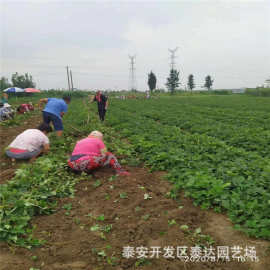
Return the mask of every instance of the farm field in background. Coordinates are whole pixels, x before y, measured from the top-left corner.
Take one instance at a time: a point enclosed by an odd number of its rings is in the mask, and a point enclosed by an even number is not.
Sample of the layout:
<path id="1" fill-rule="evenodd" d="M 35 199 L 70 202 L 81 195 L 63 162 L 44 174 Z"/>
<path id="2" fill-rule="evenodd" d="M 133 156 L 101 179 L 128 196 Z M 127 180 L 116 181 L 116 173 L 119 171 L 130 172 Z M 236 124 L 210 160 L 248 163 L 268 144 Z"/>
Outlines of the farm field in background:
<path id="1" fill-rule="evenodd" d="M 270 110 L 268 98 L 249 97 L 243 95 L 209 96 L 200 95 L 192 96 L 161 97 L 154 99 L 143 99 L 119 100 L 112 97 L 104 126 L 96 117 L 96 104 L 89 104 L 87 96 L 76 94 L 69 106 L 69 110 L 64 119 L 64 136 L 60 139 L 50 134 L 51 150 L 49 154 L 40 158 L 34 163 L 20 166 L 13 179 L 0 186 L 1 200 L 0 217 L 0 239 L 9 243 L 29 248 L 35 246 L 44 245 L 50 255 L 53 242 L 52 237 L 66 241 L 66 227 L 56 233 L 50 230 L 50 234 L 44 233 L 49 229 L 44 227 L 40 221 L 44 218 L 48 226 L 63 227 L 67 223 L 71 233 L 75 230 L 75 237 L 79 238 L 81 233 L 89 243 L 95 242 L 99 249 L 92 251 L 91 262 L 105 269 L 119 265 L 126 269 L 131 269 L 143 266 L 147 269 L 154 269 L 154 265 L 166 267 L 166 261 L 155 262 L 140 260 L 129 262 L 121 260 L 121 245 L 128 244 L 128 237 L 124 232 L 126 227 L 129 233 L 138 230 L 137 244 L 143 245 L 143 238 L 147 243 L 149 237 L 161 237 L 171 243 L 178 237 L 190 244 L 209 245 L 213 244 L 211 236 L 201 233 L 201 228 L 207 232 L 207 227 L 204 215 L 212 215 L 191 206 L 183 196 L 192 199 L 194 204 L 203 209 L 213 209 L 217 212 L 226 214 L 234 224 L 235 228 L 254 238 L 270 240 L 270 121 Z M 88 135 L 90 130 L 102 130 L 107 147 L 120 158 L 120 163 L 131 170 L 132 176 L 128 180 L 111 177 L 112 173 L 98 173 L 96 177 L 72 174 L 67 170 L 66 161 L 77 139 Z M 49 265 L 41 267 L 39 261 L 33 262 L 34 266 L 43 269 L 54 269 L 55 260 L 45 259 Z M 5 132 L 16 127 L 20 121 L 15 120 L 2 126 Z M 171 183 L 169 187 L 159 180 L 160 171 L 165 171 L 167 180 Z M 19 251 L 26 256 L 43 256 L 38 249 L 32 253 Z M 24 97 L 20 100 L 37 102 L 40 95 L 29 97 Z M 248 269 L 235 263 L 223 269 Z M 71 245 L 81 249 L 80 239 Z M 188 233 L 177 227 L 179 225 L 188 227 Z M 54 214 L 64 225 L 57 225 Z M 120 222 L 117 213 L 118 209 L 122 211 Z M 35 111 L 34 115 L 36 124 L 39 112 Z M 144 193 L 149 195 L 149 200 L 143 199 Z M 32 119 L 30 115 L 22 119 Z M 17 265 L 14 269 L 24 269 Z M 195 217 L 189 216 L 190 210 Z M 145 173 L 150 168 L 150 175 Z M 77 197 L 76 192 L 80 194 L 81 198 Z M 219 244 L 225 244 L 222 239 Z M 28 260 L 24 265 L 30 265 Z M 18 102 L 19 98 L 11 102 Z M 97 206 L 95 200 L 100 202 Z M 195 267 L 187 269 L 200 269 Z M 154 230 L 150 229 L 154 225 Z"/>
<path id="2" fill-rule="evenodd" d="M 235 223 L 235 227 L 246 232 L 252 236 L 270 239 L 270 188 L 269 184 L 270 174 L 270 108 L 268 99 L 252 98 L 241 96 L 208 96 L 204 97 L 185 97 L 138 101 L 114 102 L 111 109 L 113 113 L 109 114 L 109 123 L 132 143 L 146 164 L 154 170 L 168 170 L 168 179 L 175 185 L 170 195 L 176 199 L 179 190 L 184 189 L 187 196 L 191 196 L 196 204 L 204 208 L 212 207 L 217 211 L 226 210 L 231 220 Z"/>

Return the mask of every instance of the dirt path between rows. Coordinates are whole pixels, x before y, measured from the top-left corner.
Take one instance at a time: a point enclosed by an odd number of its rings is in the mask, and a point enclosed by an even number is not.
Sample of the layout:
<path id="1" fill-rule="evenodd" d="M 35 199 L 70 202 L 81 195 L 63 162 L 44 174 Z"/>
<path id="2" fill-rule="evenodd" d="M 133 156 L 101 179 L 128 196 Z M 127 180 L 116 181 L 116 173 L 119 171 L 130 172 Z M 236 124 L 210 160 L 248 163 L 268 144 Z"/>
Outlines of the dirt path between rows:
<path id="1" fill-rule="evenodd" d="M 259 240 L 253 240 L 234 230 L 225 216 L 208 211 L 204 211 L 192 205 L 192 201 L 181 196 L 181 200 L 177 202 L 167 197 L 167 193 L 170 189 L 170 184 L 162 178 L 162 173 L 148 173 L 145 168 L 129 168 L 132 174 L 128 177 L 111 177 L 114 173 L 109 169 L 104 169 L 96 172 L 94 176 L 85 176 L 85 180 L 77 184 L 75 198 L 64 198 L 60 200 L 57 210 L 54 214 L 47 216 L 39 216 L 33 219 L 32 224 L 38 225 L 34 236 L 47 240 L 46 244 L 42 247 L 29 250 L 22 248 L 9 247 L 6 243 L 0 243 L 0 270 L 28 270 L 32 267 L 43 270 L 105 270 L 142 269 L 173 270 L 186 269 L 199 270 L 203 269 L 232 270 L 263 270 L 270 269 L 270 262 L 267 256 L 267 248 L 270 242 Z M 132 258 L 128 259 L 122 257 L 123 246 L 135 247 L 145 246 L 150 250 L 153 246 L 164 248 L 170 246 L 174 247 L 181 246 L 193 247 L 202 239 L 198 236 L 194 237 L 193 233 L 199 226 L 202 230 L 201 234 L 209 234 L 216 242 L 212 243 L 212 247 L 223 246 L 255 246 L 260 262 L 239 262 L 233 261 L 225 263 L 219 262 L 184 262 L 178 259 L 164 258 L 162 252 L 159 258 L 145 259 Z M 188 230 L 180 229 L 180 225 L 188 225 Z"/>

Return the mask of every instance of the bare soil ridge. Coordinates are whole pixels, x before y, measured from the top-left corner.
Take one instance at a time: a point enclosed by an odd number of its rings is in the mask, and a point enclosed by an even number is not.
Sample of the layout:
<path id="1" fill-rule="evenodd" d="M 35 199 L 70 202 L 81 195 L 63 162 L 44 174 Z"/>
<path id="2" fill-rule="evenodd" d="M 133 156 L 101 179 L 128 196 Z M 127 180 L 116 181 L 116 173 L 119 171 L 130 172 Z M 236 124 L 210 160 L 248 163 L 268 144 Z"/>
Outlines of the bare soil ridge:
<path id="1" fill-rule="evenodd" d="M 225 216 L 208 211 L 203 211 L 197 207 L 193 206 L 191 200 L 182 197 L 180 202 L 181 210 L 178 202 L 166 197 L 166 193 L 171 189 L 168 182 L 160 178 L 161 173 L 149 173 L 143 168 L 129 168 L 132 174 L 130 177 L 121 177 L 113 178 L 111 169 L 104 169 L 96 172 L 94 176 L 85 175 L 85 180 L 77 184 L 75 198 L 64 198 L 60 200 L 58 208 L 54 214 L 47 216 L 41 216 L 34 218 L 32 223 L 38 226 L 34 235 L 47 241 L 43 247 L 30 250 L 11 247 L 4 243 L 0 243 L 1 261 L 0 270 L 27 270 L 33 267 L 44 270 L 61 269 L 80 269 L 84 270 L 103 269 L 174 269 L 238 269 L 249 269 L 264 270 L 270 268 L 269 260 L 265 254 L 268 242 L 253 240 L 234 230 Z M 257 262 L 202 263 L 184 263 L 177 259 L 167 259 L 163 258 L 148 260 L 141 264 L 141 268 L 135 267 L 140 264 L 138 259 L 126 259 L 122 257 L 123 247 L 128 245 L 135 247 L 143 246 L 147 247 L 156 246 L 164 247 L 169 246 L 183 246 L 194 247 L 196 240 L 180 229 L 180 225 L 187 225 L 192 232 L 197 228 L 201 227 L 202 233 L 210 235 L 216 241 L 213 246 L 221 245 L 230 246 L 238 245 L 243 246 L 250 245 L 254 246 L 261 261 Z M 98 224 L 102 226 L 112 226 L 109 232 L 90 230 Z M 115 257 L 116 266 L 109 265 Z M 145 199 L 144 194 L 149 194 L 152 199 Z M 95 218 L 104 215 L 104 220 L 99 220 Z M 173 219 L 176 224 L 168 225 Z M 100 184 L 95 184 L 98 179 Z"/>

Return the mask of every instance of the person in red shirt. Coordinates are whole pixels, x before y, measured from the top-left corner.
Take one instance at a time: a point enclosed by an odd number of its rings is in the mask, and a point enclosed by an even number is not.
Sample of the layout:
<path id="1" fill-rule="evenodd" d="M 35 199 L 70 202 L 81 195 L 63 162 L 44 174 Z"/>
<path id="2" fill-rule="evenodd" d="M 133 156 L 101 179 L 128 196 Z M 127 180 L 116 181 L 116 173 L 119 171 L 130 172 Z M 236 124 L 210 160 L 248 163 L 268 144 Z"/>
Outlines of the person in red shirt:
<path id="1" fill-rule="evenodd" d="M 98 91 L 93 100 L 91 101 L 93 102 L 97 102 L 98 108 L 99 117 L 101 121 L 104 121 L 105 119 L 105 115 L 108 108 L 108 98 L 104 95 L 100 92 L 102 91 Z"/>
<path id="2" fill-rule="evenodd" d="M 98 168 L 103 167 L 108 165 L 115 170 L 117 175 L 130 175 L 130 173 L 124 170 L 123 170 L 116 157 L 112 153 L 108 152 L 104 143 L 103 142 L 103 134 L 98 131 L 92 131 L 88 137 L 81 140 L 77 142 L 71 156 L 68 161 L 68 166 L 76 171 L 81 171 L 88 172 Z"/>
<path id="3" fill-rule="evenodd" d="M 23 114 L 30 111 L 34 110 L 34 108 L 32 104 L 30 103 L 28 104 L 22 104 L 17 108 L 17 112 L 21 114 Z"/>

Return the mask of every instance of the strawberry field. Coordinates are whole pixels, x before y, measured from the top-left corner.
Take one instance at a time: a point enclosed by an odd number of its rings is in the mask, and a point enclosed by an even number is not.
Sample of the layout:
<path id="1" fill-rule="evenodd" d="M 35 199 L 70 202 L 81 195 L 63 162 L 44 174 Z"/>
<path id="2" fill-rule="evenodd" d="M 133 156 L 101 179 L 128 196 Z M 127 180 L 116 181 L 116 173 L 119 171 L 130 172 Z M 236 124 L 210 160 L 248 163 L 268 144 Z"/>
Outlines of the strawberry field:
<path id="1" fill-rule="evenodd" d="M 18 264 L 14 269 L 30 269 L 30 265 L 35 266 L 33 269 L 110 269 L 120 265 L 124 269 L 136 269 L 144 265 L 148 269 L 163 269 L 169 262 L 140 260 L 130 262 L 121 259 L 121 246 L 133 241 L 139 245 L 148 244 L 154 239 L 161 239 L 167 245 L 179 238 L 187 244 L 207 246 L 217 241 L 221 246 L 225 244 L 226 235 L 221 240 L 207 234 L 210 223 L 203 215 L 210 216 L 215 212 L 224 214 L 230 219 L 237 230 L 244 232 L 245 236 L 270 240 L 270 108 L 268 99 L 242 96 L 166 96 L 154 99 L 142 99 L 120 100 L 111 98 L 105 122 L 101 124 L 97 117 L 96 104 L 90 104 L 87 96 L 79 95 L 74 97 L 64 118 L 64 136 L 58 139 L 54 134 L 50 134 L 51 148 L 49 154 L 38 158 L 34 163 L 19 163 L 14 178 L 1 180 L 0 191 L 0 240 L 12 249 L 19 246 L 24 248 L 45 247 L 31 251 L 18 251 L 25 257 L 43 259 L 26 259 L 24 268 Z M 123 166 L 131 171 L 131 176 L 124 179 L 113 176 L 113 172 L 98 172 L 96 176 L 72 173 L 67 167 L 66 162 L 77 140 L 89 134 L 93 130 L 99 130 L 104 133 L 104 140 L 110 151 L 116 154 Z M 65 250 L 52 258 L 52 249 L 60 238 L 70 249 L 69 253 Z M 77 253 L 76 257 L 86 262 L 80 267 L 67 266 L 67 260 Z M 19 117 L 0 127 L 7 133 L 21 123 Z M 23 119 L 32 119 L 35 124 L 41 121 L 41 113 L 36 110 L 33 115 L 28 116 Z M 8 140 L 2 147 L 2 165 L 5 169 L 9 167 L 9 161 L 4 156 L 4 149 Z M 227 269 L 249 269 L 236 264 L 229 264 Z M 186 269 L 215 269 L 206 264 L 204 268 L 194 266 Z M 170 263 L 174 267 L 182 267 L 182 262 Z M 190 205 L 186 198 L 191 198 L 196 208 Z M 62 268 L 57 264 L 60 257 L 63 264 Z M 32 97 L 33 102 L 37 103 L 38 97 Z M 68 236 L 72 239 L 69 247 Z M 166 185 L 163 178 L 169 181 Z"/>

